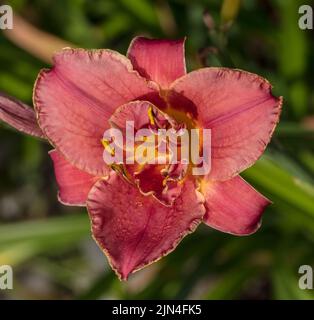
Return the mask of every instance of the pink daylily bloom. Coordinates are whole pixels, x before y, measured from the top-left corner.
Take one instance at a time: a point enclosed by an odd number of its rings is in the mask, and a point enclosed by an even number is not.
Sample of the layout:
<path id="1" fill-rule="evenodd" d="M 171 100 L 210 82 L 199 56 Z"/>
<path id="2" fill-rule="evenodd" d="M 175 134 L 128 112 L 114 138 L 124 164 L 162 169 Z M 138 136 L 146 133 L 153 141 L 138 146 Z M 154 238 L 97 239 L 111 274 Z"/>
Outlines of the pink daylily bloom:
<path id="1" fill-rule="evenodd" d="M 154 40 L 138 37 L 132 41 L 126 57 L 114 51 L 102 50 L 65 49 L 55 55 L 53 69 L 41 71 L 34 88 L 34 99 L 35 111 L 7 97 L 0 96 L 0 118 L 17 129 L 32 135 L 47 138 L 55 148 L 50 153 L 54 166 L 57 183 L 59 187 L 59 200 L 66 205 L 86 206 L 91 220 L 93 236 L 107 257 L 111 266 L 121 279 L 127 279 L 130 274 L 152 263 L 174 250 L 183 237 L 194 230 L 202 222 L 218 230 L 237 235 L 249 235 L 260 227 L 262 212 L 271 203 L 240 177 L 239 173 L 252 165 L 263 153 L 279 120 L 282 98 L 275 98 L 271 92 L 271 86 L 265 79 L 245 71 L 222 68 L 205 68 L 186 74 L 184 40 Z M 103 161 L 104 146 L 101 142 L 106 129 L 118 127 L 124 129 L 126 120 L 133 120 L 136 128 L 148 127 L 152 130 L 162 127 L 179 127 L 211 129 L 211 172 L 203 176 L 192 176 L 187 165 L 174 165 L 170 166 L 150 164 L 139 166 L 135 164 L 108 165 Z"/>

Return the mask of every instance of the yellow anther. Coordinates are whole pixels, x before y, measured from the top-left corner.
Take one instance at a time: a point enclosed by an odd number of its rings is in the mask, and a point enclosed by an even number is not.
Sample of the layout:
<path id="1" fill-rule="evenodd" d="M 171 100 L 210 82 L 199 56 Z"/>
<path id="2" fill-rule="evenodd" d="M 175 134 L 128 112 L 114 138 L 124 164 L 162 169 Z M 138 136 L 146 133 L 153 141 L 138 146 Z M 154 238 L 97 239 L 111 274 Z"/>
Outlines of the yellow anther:
<path id="1" fill-rule="evenodd" d="M 153 108 L 150 106 L 148 110 L 148 114 L 149 120 L 151 125 L 155 125 L 155 119 L 153 111 Z"/>
<path id="2" fill-rule="evenodd" d="M 129 173 L 123 164 L 113 164 L 109 167 L 111 167 L 111 169 L 115 171 L 121 175 L 124 179 L 130 183 L 133 183 L 131 175 Z"/>
<path id="3" fill-rule="evenodd" d="M 119 164 L 111 164 L 111 168 L 115 171 L 120 173 L 124 175 L 125 175 L 125 170 L 123 166 Z"/>
<path id="4" fill-rule="evenodd" d="M 169 177 L 170 176 L 168 176 L 164 178 L 162 182 L 163 187 L 165 187 L 167 184 Z"/>
<path id="5" fill-rule="evenodd" d="M 101 142 L 103 146 L 108 153 L 110 153 L 111 156 L 114 156 L 115 154 L 115 149 L 110 146 L 110 142 L 108 140 L 104 139 L 102 139 Z"/>

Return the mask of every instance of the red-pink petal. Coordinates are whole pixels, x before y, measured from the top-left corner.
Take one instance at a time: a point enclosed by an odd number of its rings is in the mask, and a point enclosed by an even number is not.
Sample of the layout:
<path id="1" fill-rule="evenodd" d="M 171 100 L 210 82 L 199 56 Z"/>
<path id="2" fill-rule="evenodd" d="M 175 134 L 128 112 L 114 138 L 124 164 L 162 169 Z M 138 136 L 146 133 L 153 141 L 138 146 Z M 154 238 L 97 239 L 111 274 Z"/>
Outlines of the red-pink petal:
<path id="1" fill-rule="evenodd" d="M 108 174 L 108 169 L 103 160 L 103 146 L 100 142 L 105 130 L 109 127 L 108 119 L 117 107 L 134 99 L 153 94 L 155 85 L 140 76 L 133 68 L 129 60 L 115 51 L 101 50 L 65 49 L 54 56 L 54 67 L 50 70 L 43 70 L 38 77 L 34 93 L 34 100 L 39 120 L 39 124 L 49 139 L 66 157 L 72 164 L 82 170 L 98 176 Z"/>
<path id="2" fill-rule="evenodd" d="M 92 224 L 92 229 L 94 237 L 102 249 L 107 255 L 110 263 L 121 279 L 127 279 L 129 274 L 159 259 L 172 251 L 185 235 L 193 231 L 200 222 L 204 213 L 203 196 L 194 189 L 194 185 L 191 181 L 187 181 L 181 196 L 177 199 L 172 207 L 166 207 L 150 196 L 145 197 L 132 185 L 124 181 L 114 173 L 108 181 L 102 180 L 97 182 L 90 192 L 87 204 Z"/>
<path id="3" fill-rule="evenodd" d="M 153 104 L 147 101 L 133 101 L 119 107 L 111 117 L 110 116 L 109 123 L 113 126 L 124 130 L 126 127 L 126 122 L 131 120 L 134 124 L 134 130 L 138 130 L 144 127 L 146 127 L 149 122 L 148 111 L 151 106 L 155 108 Z"/>
<path id="4" fill-rule="evenodd" d="M 202 190 L 206 200 L 205 205 L 207 209 L 204 219 L 205 223 L 210 226 L 221 231 L 237 235 L 247 235 L 255 232 L 259 227 L 262 214 L 264 210 L 271 202 L 257 191 L 244 180 L 239 175 L 231 179 L 223 182 L 211 181 L 204 182 Z"/>
<path id="5" fill-rule="evenodd" d="M 184 47 L 185 39 L 175 40 L 167 40 L 149 39 L 142 37 L 136 37 L 131 43 L 128 52 L 128 57 L 131 61 L 135 69 L 143 76 L 158 83 L 162 89 L 167 89 L 173 81 L 186 74 L 185 56 Z"/>
<path id="6" fill-rule="evenodd" d="M 58 197 L 60 202 L 66 205 L 81 206 L 85 206 L 88 194 L 92 187 L 99 178 L 91 175 L 85 172 L 78 169 L 72 165 L 63 157 L 61 153 L 56 150 L 51 150 L 49 154 L 53 161 L 55 174 L 57 182 L 59 189 Z"/>
<path id="7" fill-rule="evenodd" d="M 172 91 L 169 95 L 169 103 L 174 107 L 178 106 L 186 109 L 195 110 L 194 114 L 202 127 L 211 129 L 212 155 L 210 178 L 216 180 L 228 180 L 250 166 L 261 156 L 270 140 L 271 136 L 278 121 L 281 109 L 282 99 L 274 97 L 271 92 L 271 85 L 264 79 L 258 76 L 244 71 L 221 68 L 206 68 L 192 72 L 178 80 L 172 86 Z"/>
<path id="8" fill-rule="evenodd" d="M 0 119 L 17 130 L 30 135 L 38 137 L 43 138 L 45 137 L 42 131 L 38 125 L 36 118 L 36 115 L 33 109 L 25 104 L 17 100 L 2 93 L 0 93 Z"/>

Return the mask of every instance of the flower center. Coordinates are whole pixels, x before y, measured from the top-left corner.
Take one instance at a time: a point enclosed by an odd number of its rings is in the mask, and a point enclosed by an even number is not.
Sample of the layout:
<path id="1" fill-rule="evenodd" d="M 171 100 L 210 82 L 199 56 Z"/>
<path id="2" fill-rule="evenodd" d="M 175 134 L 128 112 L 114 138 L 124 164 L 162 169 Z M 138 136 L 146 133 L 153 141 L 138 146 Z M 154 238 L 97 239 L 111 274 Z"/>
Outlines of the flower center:
<path id="1" fill-rule="evenodd" d="M 170 205 L 181 192 L 182 184 L 188 173 L 192 173 L 194 165 L 191 161 L 194 153 L 192 144 L 196 144 L 198 148 L 197 154 L 200 150 L 199 139 L 199 132 L 195 133 L 197 125 L 191 115 L 168 108 L 165 113 L 149 102 L 145 101 L 135 101 L 122 106 L 116 110 L 110 119 L 111 129 L 106 131 L 101 142 L 104 147 L 104 160 L 114 170 L 124 177 L 127 181 L 136 185 L 143 194 L 151 194 L 166 205 Z"/>

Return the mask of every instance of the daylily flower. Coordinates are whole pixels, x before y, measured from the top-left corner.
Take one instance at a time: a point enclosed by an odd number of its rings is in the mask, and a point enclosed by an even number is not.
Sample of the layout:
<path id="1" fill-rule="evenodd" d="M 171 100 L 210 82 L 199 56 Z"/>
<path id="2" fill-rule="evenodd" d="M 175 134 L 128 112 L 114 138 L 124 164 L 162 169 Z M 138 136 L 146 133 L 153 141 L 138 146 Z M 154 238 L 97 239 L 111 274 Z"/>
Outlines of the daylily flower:
<path id="1" fill-rule="evenodd" d="M 111 266 L 121 279 L 127 279 L 129 274 L 150 264 L 173 251 L 183 237 L 194 230 L 202 222 L 213 228 L 235 235 L 249 235 L 259 228 L 263 210 L 271 203 L 240 177 L 239 173 L 252 165 L 262 155 L 278 122 L 283 98 L 275 98 L 271 92 L 271 85 L 262 77 L 244 71 L 224 68 L 206 68 L 186 73 L 184 50 L 184 41 L 154 40 L 138 37 L 132 41 L 126 57 L 114 51 L 104 50 L 65 49 L 55 54 L 53 69 L 41 71 L 34 87 L 34 101 L 36 117 L 32 109 L 6 96 L 0 96 L 0 118 L 19 130 L 35 136 L 44 137 L 55 147 L 50 153 L 54 165 L 55 173 L 59 189 L 59 200 L 66 205 L 86 206 L 90 216 L 93 236 L 107 257 Z M 133 120 L 138 127 L 161 126 L 184 126 L 188 128 L 211 128 L 211 172 L 205 176 L 192 176 L 187 166 L 133 165 L 106 165 L 103 159 L 103 152 L 108 146 L 103 140 L 103 133 L 110 127 L 123 127 L 126 120 Z"/>

